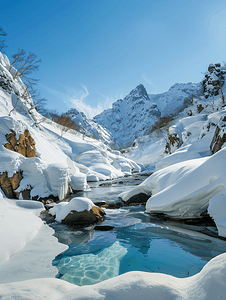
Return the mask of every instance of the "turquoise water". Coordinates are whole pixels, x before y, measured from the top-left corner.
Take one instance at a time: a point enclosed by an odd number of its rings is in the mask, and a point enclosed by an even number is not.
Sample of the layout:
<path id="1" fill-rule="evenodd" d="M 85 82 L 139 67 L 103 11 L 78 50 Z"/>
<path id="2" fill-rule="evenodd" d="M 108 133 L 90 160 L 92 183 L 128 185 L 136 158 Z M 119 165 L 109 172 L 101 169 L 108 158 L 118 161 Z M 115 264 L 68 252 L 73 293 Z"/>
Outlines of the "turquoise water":
<path id="1" fill-rule="evenodd" d="M 163 273 L 183 278 L 198 273 L 209 260 L 225 251 L 226 247 L 226 242 L 218 239 L 207 236 L 196 231 L 203 231 L 203 227 L 181 225 L 175 226 L 169 223 L 159 221 L 154 223 L 148 214 L 146 214 L 143 206 L 114 209 L 106 209 L 107 216 L 102 225 L 112 225 L 116 227 L 110 231 L 96 231 L 92 229 L 92 226 L 84 229 L 77 229 L 60 224 L 55 223 L 52 225 L 56 232 L 59 241 L 69 245 L 69 249 L 54 259 L 53 263 L 58 269 L 58 273 L 57 277 L 78 285 L 90 285 L 116 276 L 131 271 L 141 271 Z M 100 195 L 105 195 L 105 200 L 112 201 L 116 201 L 119 193 L 122 187 L 111 187 L 93 188 L 90 192 L 86 192 L 85 196 L 98 201 Z M 132 188 L 124 186 L 123 189 Z"/>

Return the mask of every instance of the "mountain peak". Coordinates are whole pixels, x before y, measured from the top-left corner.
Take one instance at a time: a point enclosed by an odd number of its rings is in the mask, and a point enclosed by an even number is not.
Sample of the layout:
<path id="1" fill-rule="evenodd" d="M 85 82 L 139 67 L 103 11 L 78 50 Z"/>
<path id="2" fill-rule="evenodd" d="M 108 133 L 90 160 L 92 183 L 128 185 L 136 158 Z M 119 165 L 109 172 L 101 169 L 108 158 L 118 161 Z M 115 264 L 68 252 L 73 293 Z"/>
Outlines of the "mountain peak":
<path id="1" fill-rule="evenodd" d="M 141 84 L 139 84 L 136 88 L 131 91 L 125 98 L 125 99 L 127 98 L 131 98 L 131 97 L 135 100 L 139 98 L 143 98 L 142 97 L 146 99 L 146 100 L 150 100 L 146 90 L 144 86 Z"/>

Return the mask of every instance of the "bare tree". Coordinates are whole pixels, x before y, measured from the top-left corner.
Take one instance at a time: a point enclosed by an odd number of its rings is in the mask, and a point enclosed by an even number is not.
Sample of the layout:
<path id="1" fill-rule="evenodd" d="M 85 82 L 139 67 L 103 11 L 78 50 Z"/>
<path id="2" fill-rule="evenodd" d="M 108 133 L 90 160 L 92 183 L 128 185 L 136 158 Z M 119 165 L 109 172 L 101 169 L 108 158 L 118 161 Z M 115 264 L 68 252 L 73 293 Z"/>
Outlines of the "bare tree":
<path id="1" fill-rule="evenodd" d="M 8 34 L 7 33 L 6 34 L 0 26 L 0 51 L 2 51 L 5 47 L 6 49 L 5 41 L 4 37 Z M 2 38 L 3 36 L 3 40 Z"/>
<path id="2" fill-rule="evenodd" d="M 13 66 L 17 70 L 13 76 L 14 80 L 19 77 L 23 79 L 28 85 L 33 85 L 39 80 L 33 79 L 29 76 L 32 72 L 37 71 L 41 62 L 40 58 L 38 61 L 37 56 L 34 53 L 30 52 L 27 55 L 25 49 L 18 49 L 18 51 L 15 55 L 11 56 L 13 57 L 13 61 L 10 66 L 9 70 L 10 72 Z"/>
<path id="3" fill-rule="evenodd" d="M 9 68 L 10 73 L 11 71 L 14 66 L 16 70 L 14 74 L 12 74 L 14 80 L 19 77 L 21 77 L 26 85 L 26 87 L 23 92 L 20 98 L 27 100 L 32 97 L 34 105 L 33 104 L 28 112 L 30 113 L 31 109 L 35 109 L 42 114 L 44 114 L 45 110 L 44 106 L 45 106 L 47 100 L 44 98 L 40 97 L 40 92 L 36 89 L 33 87 L 37 84 L 38 80 L 30 77 L 31 73 L 38 70 L 41 60 L 38 60 L 36 55 L 30 51 L 28 55 L 24 49 L 18 49 L 18 51 L 16 54 L 12 56 L 13 60 Z M 16 102 L 12 111 L 14 110 L 16 105 L 17 105 L 17 102 Z"/>
<path id="4" fill-rule="evenodd" d="M 59 115 L 56 111 L 52 111 L 48 113 L 50 117 L 52 120 L 53 121 L 59 124 L 60 126 L 59 125 L 61 132 L 61 137 L 67 132 L 71 130 L 75 131 L 78 127 L 78 125 L 67 115 L 63 113 Z"/>
<path id="5" fill-rule="evenodd" d="M 46 108 L 45 108 L 47 100 L 48 99 L 46 99 L 42 97 L 41 96 L 40 91 L 36 89 L 35 90 L 33 86 L 30 90 L 30 95 L 33 101 L 35 108 L 40 114 L 44 115 L 46 112 Z"/>

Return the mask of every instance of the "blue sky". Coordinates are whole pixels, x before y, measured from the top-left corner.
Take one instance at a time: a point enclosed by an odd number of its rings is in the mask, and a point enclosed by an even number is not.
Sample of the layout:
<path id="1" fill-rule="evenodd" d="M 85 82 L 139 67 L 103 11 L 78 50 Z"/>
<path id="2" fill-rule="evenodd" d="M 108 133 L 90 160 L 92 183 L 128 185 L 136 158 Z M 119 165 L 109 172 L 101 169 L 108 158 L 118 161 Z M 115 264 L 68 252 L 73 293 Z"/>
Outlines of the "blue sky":
<path id="1" fill-rule="evenodd" d="M 7 34 L 5 53 L 9 56 L 17 52 L 18 48 L 33 52 L 42 60 L 39 71 L 34 75 L 40 79 L 39 84 L 42 96 L 48 100 L 48 108 L 64 112 L 73 107 L 83 110 L 90 117 L 109 107 L 113 101 L 125 96 L 140 83 L 144 84 L 149 93 L 161 93 L 166 91 L 175 83 L 198 82 L 202 80 L 209 63 L 226 61 L 226 1 L 198 0 L 194 1 L 176 0 L 73 0 L 58 1 L 54 0 L 24 0 L 18 1 L 8 0 L 1 2 L 0 17 L 0 25 Z"/>

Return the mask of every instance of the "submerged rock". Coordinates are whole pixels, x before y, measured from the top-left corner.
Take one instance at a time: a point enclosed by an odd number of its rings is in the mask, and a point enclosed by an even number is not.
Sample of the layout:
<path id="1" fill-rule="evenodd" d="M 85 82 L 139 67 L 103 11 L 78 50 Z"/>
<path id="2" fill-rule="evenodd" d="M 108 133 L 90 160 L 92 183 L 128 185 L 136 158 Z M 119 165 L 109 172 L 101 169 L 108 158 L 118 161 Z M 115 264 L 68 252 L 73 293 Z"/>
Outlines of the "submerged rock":
<path id="1" fill-rule="evenodd" d="M 57 258 L 53 261 L 53 265 L 54 265 L 58 268 L 59 272 L 57 277 L 74 284 L 79 285 L 77 286 L 95 284 L 102 281 L 119 275 L 119 271 L 120 263 L 121 259 L 126 255 L 127 249 L 121 245 L 120 245 L 119 241 L 117 241 L 109 247 L 104 248 L 96 253 L 85 253 L 80 255 L 70 256 L 62 256 L 62 258 Z"/>
<path id="2" fill-rule="evenodd" d="M 93 228 L 96 230 L 103 231 L 107 231 L 112 230 L 116 227 L 115 226 L 109 225 L 97 225 Z"/>

